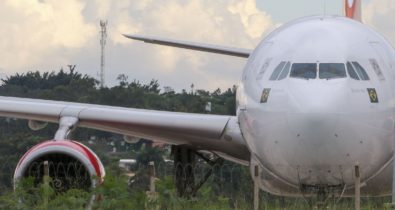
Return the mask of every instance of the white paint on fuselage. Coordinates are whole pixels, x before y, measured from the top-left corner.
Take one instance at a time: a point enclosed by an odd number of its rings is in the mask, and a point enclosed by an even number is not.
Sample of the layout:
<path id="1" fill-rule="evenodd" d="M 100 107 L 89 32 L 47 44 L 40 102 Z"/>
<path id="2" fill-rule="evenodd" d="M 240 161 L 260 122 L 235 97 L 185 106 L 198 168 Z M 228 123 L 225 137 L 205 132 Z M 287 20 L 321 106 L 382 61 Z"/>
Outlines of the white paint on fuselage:
<path id="1" fill-rule="evenodd" d="M 301 184 L 316 185 L 353 185 L 353 168 L 356 163 L 361 166 L 362 180 L 369 180 L 392 156 L 395 133 L 394 120 L 395 102 L 394 98 L 395 76 L 393 49 L 386 40 L 365 25 L 345 17 L 309 17 L 294 21 L 279 28 L 262 41 L 250 57 L 245 68 L 238 92 L 238 114 L 241 128 L 254 160 L 260 163 L 266 173 L 272 174 L 275 179 L 263 179 L 262 188 L 273 193 L 293 195 L 295 191 L 274 183 L 281 182 L 294 187 Z M 306 79 L 288 78 L 278 81 L 270 81 L 269 78 L 275 67 L 282 61 L 289 61 L 293 63 L 345 63 L 349 61 L 357 61 L 365 68 L 370 78 L 370 81 L 357 81 L 349 77 L 340 79 Z M 386 80 L 380 81 L 368 59 L 376 59 Z M 371 103 L 366 88 L 375 88 L 380 103 Z M 271 88 L 268 103 L 260 103 L 263 88 Z M 387 194 L 389 189 L 383 188 L 381 192 L 366 192 L 373 194 Z M 266 71 L 262 74 L 261 67 L 267 65 Z"/>

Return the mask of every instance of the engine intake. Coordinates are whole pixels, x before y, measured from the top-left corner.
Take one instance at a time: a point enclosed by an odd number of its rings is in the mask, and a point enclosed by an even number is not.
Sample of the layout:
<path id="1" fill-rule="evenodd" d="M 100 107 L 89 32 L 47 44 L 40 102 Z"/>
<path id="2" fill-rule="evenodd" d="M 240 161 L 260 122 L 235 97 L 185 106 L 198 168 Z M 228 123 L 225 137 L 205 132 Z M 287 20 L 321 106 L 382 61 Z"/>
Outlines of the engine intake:
<path id="1" fill-rule="evenodd" d="M 66 140 L 60 141 L 50 140 L 41 143 L 33 147 L 22 156 L 14 172 L 14 189 L 17 185 L 18 181 L 24 178 L 30 177 L 34 177 L 34 184 L 37 185 L 42 182 L 44 174 L 44 162 L 48 160 L 49 171 L 49 175 L 51 178 L 51 186 L 58 192 L 63 192 L 73 188 L 88 190 L 95 187 L 104 181 L 105 171 L 103 166 L 100 160 L 94 152 L 84 145 L 78 142 Z"/>

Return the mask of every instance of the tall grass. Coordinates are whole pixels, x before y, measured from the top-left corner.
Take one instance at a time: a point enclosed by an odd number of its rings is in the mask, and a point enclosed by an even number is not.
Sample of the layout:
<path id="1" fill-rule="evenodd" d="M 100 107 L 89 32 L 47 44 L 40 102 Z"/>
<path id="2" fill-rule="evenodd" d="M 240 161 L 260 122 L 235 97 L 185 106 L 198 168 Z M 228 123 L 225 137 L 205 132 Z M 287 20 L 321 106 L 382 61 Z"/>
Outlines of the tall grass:
<path id="1" fill-rule="evenodd" d="M 108 210 L 129 209 L 172 210 L 247 210 L 252 209 L 252 200 L 245 196 L 242 196 L 243 192 L 238 195 L 231 198 L 222 195 L 216 194 L 209 185 L 204 186 L 198 193 L 195 198 L 189 199 L 179 198 L 174 187 L 173 179 L 169 176 L 157 181 L 157 193 L 154 199 L 150 195 L 149 197 L 143 189 L 134 188 L 127 184 L 127 177 L 111 175 L 107 176 L 104 184 L 89 192 L 83 190 L 73 189 L 67 191 L 59 194 L 50 189 L 46 189 L 46 185 L 33 186 L 33 179 L 26 179 L 21 182 L 15 191 L 6 193 L 0 197 L 0 209 L 32 209 L 36 210 L 47 209 L 69 209 L 78 210 L 86 209 L 93 197 L 92 209 Z M 262 192 L 260 199 L 260 210 L 295 210 L 318 209 L 316 206 L 311 206 L 303 199 L 277 197 Z M 340 210 L 354 210 L 354 200 L 350 198 L 345 198 L 336 203 L 336 199 L 328 199 L 326 205 L 319 209 Z M 362 198 L 362 210 L 391 209 L 383 204 L 390 202 L 390 198 Z"/>

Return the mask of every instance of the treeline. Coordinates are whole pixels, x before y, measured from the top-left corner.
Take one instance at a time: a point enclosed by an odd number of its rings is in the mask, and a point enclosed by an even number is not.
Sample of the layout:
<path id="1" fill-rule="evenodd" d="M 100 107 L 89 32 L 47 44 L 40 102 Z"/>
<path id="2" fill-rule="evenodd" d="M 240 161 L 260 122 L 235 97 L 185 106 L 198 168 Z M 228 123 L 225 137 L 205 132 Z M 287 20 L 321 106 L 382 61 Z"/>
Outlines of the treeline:
<path id="1" fill-rule="evenodd" d="M 224 91 L 218 89 L 212 92 L 204 90 L 183 90 L 177 94 L 171 87 L 164 87 L 162 91 L 157 80 L 153 80 L 147 84 L 143 84 L 136 80 L 128 81 L 128 77 L 122 74 L 118 76 L 119 85 L 109 88 L 107 87 L 99 88 L 97 80 L 87 75 L 83 75 L 72 70 L 65 72 L 62 70 L 58 72 L 50 72 L 40 73 L 39 71 L 22 74 L 16 74 L 7 78 L 2 80 L 2 84 L 0 87 L 0 96 L 10 96 L 58 100 L 74 102 L 99 104 L 117 106 L 171 111 L 201 113 L 206 113 L 205 107 L 208 102 L 211 102 L 211 113 L 216 114 L 226 114 L 231 115 L 235 114 L 235 86 Z"/>

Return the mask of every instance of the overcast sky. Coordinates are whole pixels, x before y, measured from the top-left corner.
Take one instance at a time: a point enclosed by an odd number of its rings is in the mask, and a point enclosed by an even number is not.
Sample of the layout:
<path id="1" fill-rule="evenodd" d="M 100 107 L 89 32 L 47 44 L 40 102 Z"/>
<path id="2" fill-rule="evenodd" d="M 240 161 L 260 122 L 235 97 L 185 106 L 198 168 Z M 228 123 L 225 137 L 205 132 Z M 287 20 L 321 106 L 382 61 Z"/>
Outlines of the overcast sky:
<path id="1" fill-rule="evenodd" d="M 0 4 L 0 76 L 10 75 L 17 72 L 21 73 L 34 70 L 47 71 L 57 71 L 61 68 L 67 69 L 68 64 L 77 64 L 77 71 L 88 74 L 96 78 L 100 69 L 99 19 L 108 19 L 108 36 L 106 50 L 106 85 L 111 86 L 117 84 L 116 77 L 120 74 L 126 74 L 130 80 L 136 79 L 145 82 L 156 78 L 162 86 L 171 86 L 177 90 L 189 89 L 191 84 L 195 84 L 195 88 L 212 90 L 218 87 L 223 89 L 230 87 L 239 80 L 245 59 L 146 44 L 124 38 L 121 33 L 141 34 L 245 48 L 254 48 L 262 38 L 275 28 L 288 21 L 302 16 L 318 14 L 342 14 L 342 0 L 304 0 L 173 0 L 70 0 L 66 1 L 52 0 L 2 0 Z M 386 36 L 395 45 L 395 22 L 387 20 L 395 20 L 395 0 L 363 0 L 363 21 Z"/>

